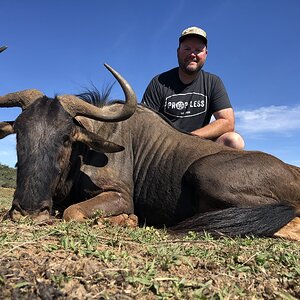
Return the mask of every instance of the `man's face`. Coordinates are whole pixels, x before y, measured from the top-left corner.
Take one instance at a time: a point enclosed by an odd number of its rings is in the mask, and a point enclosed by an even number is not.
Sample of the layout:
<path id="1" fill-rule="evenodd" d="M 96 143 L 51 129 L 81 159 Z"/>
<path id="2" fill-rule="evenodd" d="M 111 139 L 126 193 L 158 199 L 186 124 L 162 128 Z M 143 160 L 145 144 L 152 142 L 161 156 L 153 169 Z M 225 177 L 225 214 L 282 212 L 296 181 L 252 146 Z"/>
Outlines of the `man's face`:
<path id="1" fill-rule="evenodd" d="M 204 43 L 200 38 L 196 37 L 187 37 L 182 41 L 177 50 L 177 54 L 179 66 L 184 73 L 191 75 L 200 70 L 204 64 L 206 60 L 207 54 L 207 49 Z"/>

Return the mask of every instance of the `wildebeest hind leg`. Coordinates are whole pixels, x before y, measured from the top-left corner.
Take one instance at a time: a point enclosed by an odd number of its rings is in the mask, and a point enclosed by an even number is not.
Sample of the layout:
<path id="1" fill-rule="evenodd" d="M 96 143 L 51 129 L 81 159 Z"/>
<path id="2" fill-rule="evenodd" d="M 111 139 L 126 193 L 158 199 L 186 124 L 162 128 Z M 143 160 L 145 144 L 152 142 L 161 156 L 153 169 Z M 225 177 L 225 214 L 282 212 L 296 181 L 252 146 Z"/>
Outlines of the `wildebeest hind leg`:
<path id="1" fill-rule="evenodd" d="M 87 219 L 92 218 L 97 216 L 106 217 L 118 216 L 123 214 L 128 215 L 133 214 L 133 203 L 130 197 L 119 192 L 113 191 L 108 191 L 100 194 L 95 197 L 90 199 L 70 206 L 64 211 L 63 215 L 63 219 L 67 221 L 73 220 L 80 221 L 84 221 Z"/>
<path id="2" fill-rule="evenodd" d="M 276 237 L 287 238 L 285 239 L 300 241 L 300 217 L 296 217 L 290 222 L 274 234 L 275 238 Z"/>

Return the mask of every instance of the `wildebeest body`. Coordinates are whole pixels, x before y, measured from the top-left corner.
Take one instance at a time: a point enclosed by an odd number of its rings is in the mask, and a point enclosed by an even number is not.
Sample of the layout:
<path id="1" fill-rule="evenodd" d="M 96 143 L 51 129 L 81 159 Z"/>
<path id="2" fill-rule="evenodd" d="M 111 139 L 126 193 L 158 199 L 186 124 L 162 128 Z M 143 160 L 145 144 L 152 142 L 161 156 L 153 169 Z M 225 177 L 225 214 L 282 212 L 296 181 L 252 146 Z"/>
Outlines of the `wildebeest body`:
<path id="1" fill-rule="evenodd" d="M 12 127 L 9 122 L 2 122 L 0 129 L 1 138 L 12 132 L 17 132 L 17 152 L 18 156 L 17 187 L 9 215 L 14 218 L 15 213 L 38 215 L 59 210 L 66 220 L 74 219 L 81 220 L 92 217 L 99 211 L 105 216 L 135 213 L 139 218 L 140 223 L 162 227 L 175 225 L 174 230 L 205 229 L 233 235 L 242 234 L 271 235 L 300 214 L 300 169 L 286 164 L 273 156 L 260 152 L 235 150 L 175 129 L 155 112 L 138 104 L 136 111 L 132 104 L 112 104 L 106 112 L 106 107 L 95 113 L 91 120 L 91 107 L 82 104 L 72 97 L 50 99 L 41 95 L 36 90 L 24 93 L 9 94 L 0 99 L 0 106 L 12 106 L 16 103 L 25 103 L 25 108 Z M 109 115 L 119 111 L 123 111 L 117 122 L 109 120 Z M 81 106 L 79 112 L 73 113 L 77 103 Z M 28 99 L 34 95 L 32 104 Z"/>
<path id="2" fill-rule="evenodd" d="M 124 153 L 107 154 L 107 157 L 124 155 L 124 167 L 128 162 L 128 158 L 132 158 L 133 174 L 133 183 L 134 191 L 133 196 L 135 211 L 141 221 L 145 220 L 149 224 L 158 226 L 167 225 L 173 225 L 197 213 L 202 212 L 236 206 L 241 207 L 249 207 L 269 204 L 290 203 L 298 204 L 300 189 L 299 168 L 292 168 L 273 156 L 260 152 L 238 151 L 192 135 L 179 132 L 162 119 L 154 112 L 140 105 L 135 114 L 127 121 L 115 125 L 122 134 L 130 129 L 134 128 L 134 132 L 128 133 L 127 141 L 122 140 L 121 145 L 131 145 L 132 149 L 125 149 Z M 108 140 L 118 143 L 119 133 L 114 136 L 110 135 L 105 136 Z M 123 165 L 118 162 L 114 169 Z M 127 173 L 128 178 L 132 177 L 131 171 Z M 101 136 L 106 131 L 101 130 Z M 111 133 L 110 127 L 107 131 Z M 110 160 L 115 161 L 115 157 Z"/>

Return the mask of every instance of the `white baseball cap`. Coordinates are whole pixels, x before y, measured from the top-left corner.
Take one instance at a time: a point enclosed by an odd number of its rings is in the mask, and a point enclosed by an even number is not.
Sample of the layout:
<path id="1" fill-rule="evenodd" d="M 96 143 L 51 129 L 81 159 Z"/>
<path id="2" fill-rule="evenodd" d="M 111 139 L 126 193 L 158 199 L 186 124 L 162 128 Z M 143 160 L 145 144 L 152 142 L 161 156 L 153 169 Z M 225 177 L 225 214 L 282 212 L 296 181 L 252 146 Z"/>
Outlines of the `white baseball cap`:
<path id="1" fill-rule="evenodd" d="M 185 38 L 189 36 L 193 36 L 200 37 L 202 39 L 206 46 L 207 46 L 207 36 L 206 32 L 202 29 L 198 27 L 193 26 L 183 30 L 180 37 L 179 38 L 179 43 L 181 43 Z"/>

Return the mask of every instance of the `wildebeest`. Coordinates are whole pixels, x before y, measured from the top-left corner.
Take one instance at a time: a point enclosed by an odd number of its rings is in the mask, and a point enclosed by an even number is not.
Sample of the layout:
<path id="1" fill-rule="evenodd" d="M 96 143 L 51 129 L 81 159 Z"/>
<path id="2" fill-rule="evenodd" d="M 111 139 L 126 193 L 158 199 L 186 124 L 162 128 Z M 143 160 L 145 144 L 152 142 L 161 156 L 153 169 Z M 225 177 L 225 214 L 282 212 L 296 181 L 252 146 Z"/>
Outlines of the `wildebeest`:
<path id="1" fill-rule="evenodd" d="M 160 227 L 165 226 L 176 232 L 192 230 L 199 231 L 206 230 L 214 234 L 267 236 L 277 235 L 300 240 L 299 228 L 300 202 L 300 168 L 289 165 L 274 157 L 263 152 L 235 150 L 175 129 L 164 119 L 155 112 L 141 105 L 137 105 L 136 95 L 128 83 L 115 71 L 107 66 L 121 85 L 125 94 L 125 103 L 115 103 L 98 108 L 72 95 L 57 96 L 52 100 L 36 90 L 28 90 L 9 94 L 0 97 L 0 107 L 22 107 L 22 112 L 14 122 L 2 122 L 0 128 L 0 138 L 12 133 L 16 133 L 17 141 L 17 185 L 9 215 L 13 220 L 18 214 L 47 218 L 56 211 L 61 212 L 64 219 L 81 221 L 94 216 L 97 212 L 101 211 L 102 216 L 137 215 L 140 223 Z"/>

